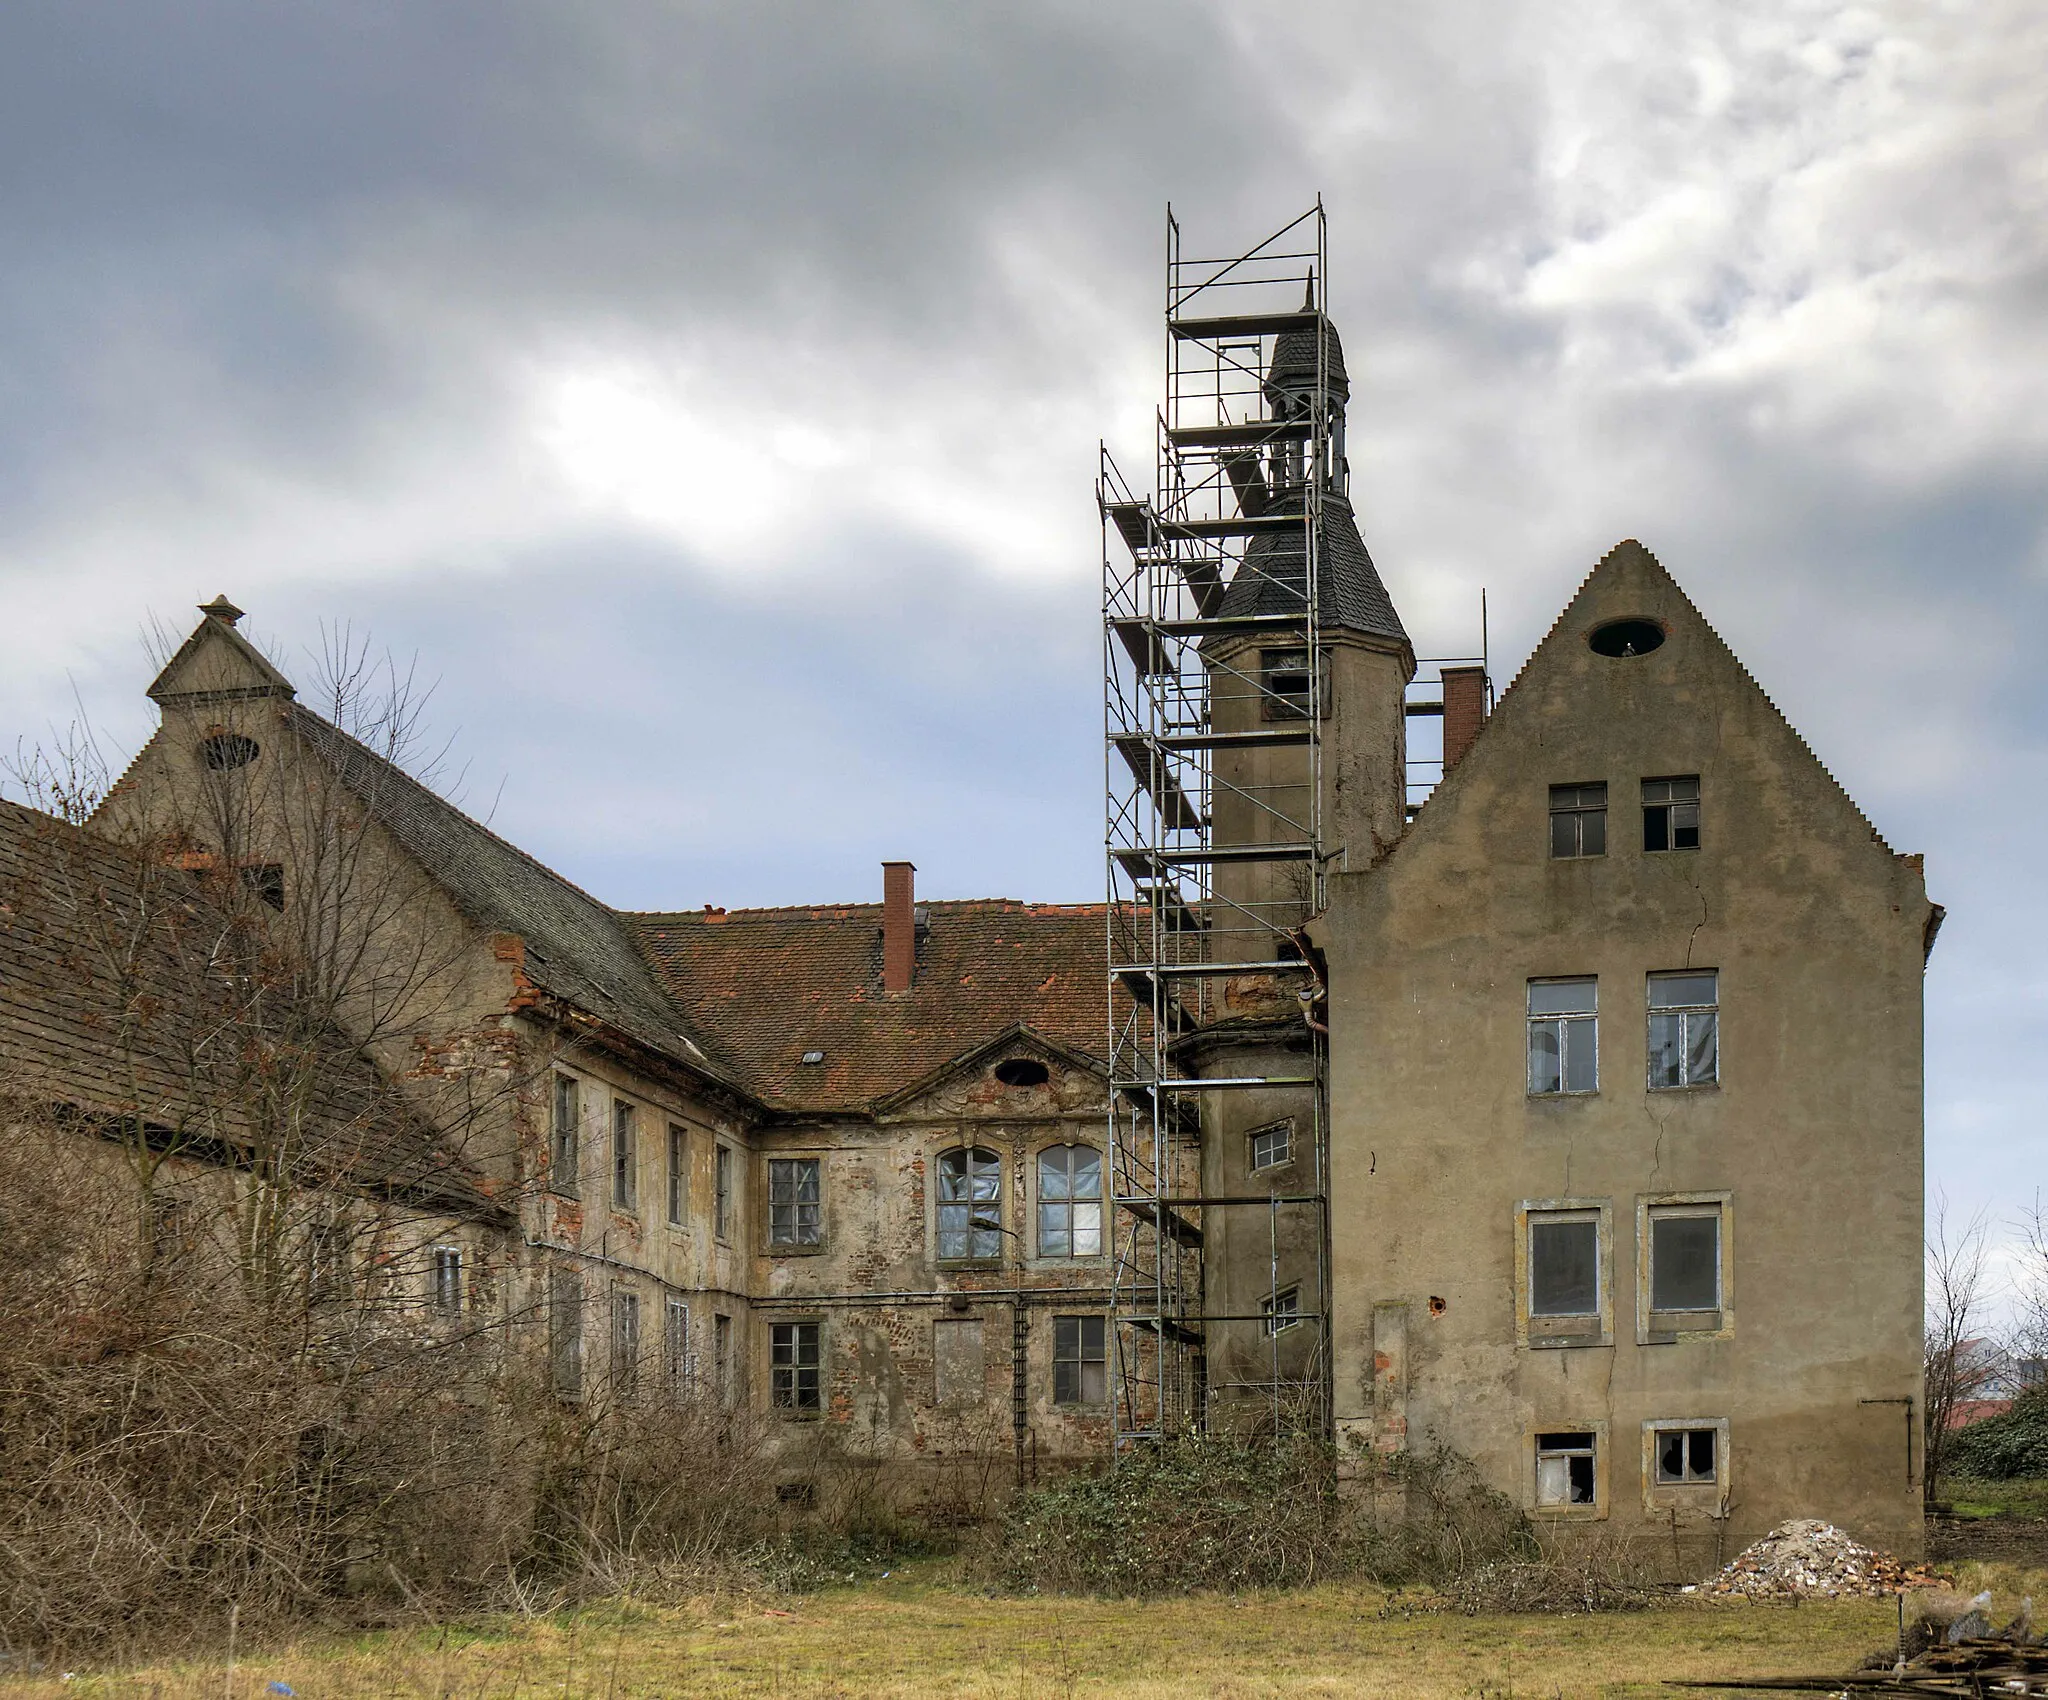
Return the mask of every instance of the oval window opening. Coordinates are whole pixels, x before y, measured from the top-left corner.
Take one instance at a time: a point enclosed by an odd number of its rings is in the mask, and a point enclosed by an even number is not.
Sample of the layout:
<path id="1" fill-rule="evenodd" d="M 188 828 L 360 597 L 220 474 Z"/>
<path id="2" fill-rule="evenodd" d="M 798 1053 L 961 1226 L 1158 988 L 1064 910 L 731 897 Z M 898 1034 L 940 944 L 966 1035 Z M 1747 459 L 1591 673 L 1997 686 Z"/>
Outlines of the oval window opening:
<path id="1" fill-rule="evenodd" d="M 1590 647 L 1599 655 L 1617 658 L 1647 654 L 1661 646 L 1665 639 L 1665 632 L 1660 625 L 1647 620 L 1630 619 L 1610 622 L 1596 628 L 1589 636 Z"/>
<path id="2" fill-rule="evenodd" d="M 1049 1071 L 1045 1064 L 1033 1058 L 1010 1058 L 998 1064 L 993 1071 L 996 1079 L 1005 1085 L 1023 1087 L 1043 1085 L 1049 1078 Z"/>
<path id="3" fill-rule="evenodd" d="M 215 771 L 226 771 L 246 766 L 255 759 L 259 752 L 259 746 L 254 739 L 238 733 L 221 733 L 206 738 L 202 746 L 203 758 L 207 767 Z"/>

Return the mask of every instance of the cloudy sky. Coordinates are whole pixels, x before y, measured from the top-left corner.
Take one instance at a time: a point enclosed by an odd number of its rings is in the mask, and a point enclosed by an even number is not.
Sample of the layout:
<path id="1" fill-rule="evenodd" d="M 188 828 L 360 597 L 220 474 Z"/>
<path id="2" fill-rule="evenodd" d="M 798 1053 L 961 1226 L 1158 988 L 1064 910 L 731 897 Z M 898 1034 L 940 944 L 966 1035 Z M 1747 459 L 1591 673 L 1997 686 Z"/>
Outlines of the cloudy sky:
<path id="1" fill-rule="evenodd" d="M 874 898 L 882 856 L 912 856 L 926 894 L 1082 899 L 1099 893 L 1098 547 L 1090 491 L 1097 437 L 1143 464 L 1159 378 L 1162 220 L 1169 199 L 1198 245 L 1240 246 L 1323 196 L 1332 220 L 1331 292 L 1354 376 L 1350 452 L 1365 534 L 1424 653 L 1469 652 L 1483 585 L 1504 679 L 1606 547 L 1639 535 L 1673 570 L 1897 848 L 1922 850 L 1950 919 L 1929 977 L 1931 1167 L 1963 1209 L 2007 1210 L 2048 1177 L 2039 1077 L 2048 1054 L 2048 712 L 2037 659 L 2048 636 L 2048 13 L 2033 0 L 1899 3 L 1198 4 L 609 0 L 9 1 L 0 37 L 0 730 L 35 742 L 85 713 L 116 758 L 146 735 L 147 632 L 225 590 L 291 669 L 346 626 L 439 681 L 428 714 L 467 805 L 603 898 L 636 907 Z"/>

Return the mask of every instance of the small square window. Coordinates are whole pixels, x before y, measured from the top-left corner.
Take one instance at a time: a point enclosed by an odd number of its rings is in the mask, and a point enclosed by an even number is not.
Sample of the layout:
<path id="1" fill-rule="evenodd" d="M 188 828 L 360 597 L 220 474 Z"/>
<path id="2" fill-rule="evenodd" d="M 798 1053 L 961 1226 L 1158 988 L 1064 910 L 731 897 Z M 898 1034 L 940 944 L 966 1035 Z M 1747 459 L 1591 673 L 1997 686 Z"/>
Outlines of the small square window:
<path id="1" fill-rule="evenodd" d="M 1054 1403 L 1062 1405 L 1098 1405 L 1107 1402 L 1106 1319 L 1100 1315 L 1054 1317 Z"/>
<path id="2" fill-rule="evenodd" d="M 1607 785 L 1603 782 L 1551 786 L 1549 791 L 1550 853 L 1555 860 L 1602 856 L 1606 848 Z"/>
<path id="3" fill-rule="evenodd" d="M 1254 1173 L 1288 1164 L 1292 1159 L 1293 1119 L 1285 1118 L 1251 1130 L 1247 1136 L 1249 1152 L 1249 1170 Z"/>
<path id="4" fill-rule="evenodd" d="M 1261 651 L 1262 701 L 1266 718 L 1305 718 L 1310 710 L 1311 682 L 1308 650 L 1304 647 Z"/>
<path id="5" fill-rule="evenodd" d="M 1718 1084 L 1718 974 L 1712 970 L 1701 972 L 1651 974 L 1648 981 L 1648 1084 L 1651 1090 L 1673 1090 Z"/>
<path id="6" fill-rule="evenodd" d="M 1598 1090 L 1597 979 L 1584 979 L 1530 981 L 1527 986 L 1528 1028 L 1528 1092 L 1532 1095 L 1590 1094 Z"/>
<path id="7" fill-rule="evenodd" d="M 771 1324 L 771 1402 L 776 1409 L 802 1413 L 816 1413 L 822 1409 L 821 1362 L 821 1324 L 815 1321 Z"/>
<path id="8" fill-rule="evenodd" d="M 1656 852 L 1698 849 L 1700 841 L 1699 811 L 1700 783 L 1697 775 L 1642 780 L 1643 821 L 1643 847 L 1646 852 Z"/>
<path id="9" fill-rule="evenodd" d="M 1262 1333 L 1269 1337 L 1275 1336 L 1297 1325 L 1301 1320 L 1299 1286 L 1293 1286 L 1262 1301 Z"/>
<path id="10" fill-rule="evenodd" d="M 1597 1502 L 1596 1435 L 1589 1431 L 1560 1431 L 1536 1435 L 1536 1506 L 1550 1508 L 1593 1507 Z"/>
<path id="11" fill-rule="evenodd" d="M 1652 1437 L 1653 1479 L 1657 1485 L 1718 1485 L 1721 1479 L 1721 1451 L 1719 1430 L 1715 1427 L 1669 1427 L 1653 1429 Z"/>
<path id="12" fill-rule="evenodd" d="M 822 1244 L 820 1181 L 820 1158 L 777 1158 L 769 1161 L 769 1240 L 772 1248 L 810 1247 Z"/>

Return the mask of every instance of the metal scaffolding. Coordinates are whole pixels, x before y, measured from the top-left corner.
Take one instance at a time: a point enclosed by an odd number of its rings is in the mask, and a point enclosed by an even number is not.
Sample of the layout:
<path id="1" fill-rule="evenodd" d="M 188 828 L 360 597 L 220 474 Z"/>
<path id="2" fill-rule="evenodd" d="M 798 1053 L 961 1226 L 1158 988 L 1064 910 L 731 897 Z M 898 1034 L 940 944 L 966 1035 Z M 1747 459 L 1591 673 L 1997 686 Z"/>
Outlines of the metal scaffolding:
<path id="1" fill-rule="evenodd" d="M 1151 497 L 1135 493 L 1105 449 L 1101 466 L 1109 937 L 1113 1281 L 1108 1344 L 1116 1447 L 1205 1423 L 1209 1331 L 1218 1324 L 1257 1324 L 1270 1346 L 1270 1375 L 1235 1386 L 1262 1386 L 1274 1421 L 1329 1422 L 1327 1107 L 1325 1042 L 1303 1021 L 1285 1062 L 1205 1072 L 1186 1041 L 1219 1017 L 1228 984 L 1289 987 L 1312 1009 L 1318 988 L 1300 930 L 1324 905 L 1328 875 L 1322 775 L 1328 662 L 1320 638 L 1324 495 L 1343 478 L 1342 415 L 1329 406 L 1326 225 L 1321 203 L 1244 254 L 1191 258 L 1169 210 L 1165 301 L 1167 372 Z M 1285 1195 L 1227 1196 L 1203 1188 L 1203 1107 L 1238 1091 L 1293 1105 L 1301 1183 Z M 1211 1315 L 1204 1310 L 1204 1236 L 1234 1207 L 1264 1213 L 1272 1241 L 1273 1290 L 1257 1311 Z M 1283 1213 L 1308 1212 L 1315 1271 L 1283 1318 L 1278 1288 Z M 1316 1344 L 1282 1374 L 1281 1335 L 1312 1327 Z M 1283 341 L 1301 381 L 1278 382 Z"/>

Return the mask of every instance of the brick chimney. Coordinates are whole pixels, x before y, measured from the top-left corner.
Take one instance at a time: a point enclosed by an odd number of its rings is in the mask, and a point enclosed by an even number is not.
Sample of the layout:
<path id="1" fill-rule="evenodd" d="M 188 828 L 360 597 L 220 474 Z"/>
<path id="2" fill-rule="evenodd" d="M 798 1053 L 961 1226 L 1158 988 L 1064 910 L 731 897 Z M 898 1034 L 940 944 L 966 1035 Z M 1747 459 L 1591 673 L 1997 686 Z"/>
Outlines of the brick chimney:
<path id="1" fill-rule="evenodd" d="M 1486 715 L 1486 674 L 1481 667 L 1444 668 L 1441 675 L 1443 710 L 1443 770 L 1447 774 L 1464 755 L 1478 735 Z"/>
<path id="2" fill-rule="evenodd" d="M 883 862 L 883 959 L 885 992 L 894 994 L 908 992 L 913 984 L 916 938 L 914 891 L 914 864 L 907 861 Z"/>

